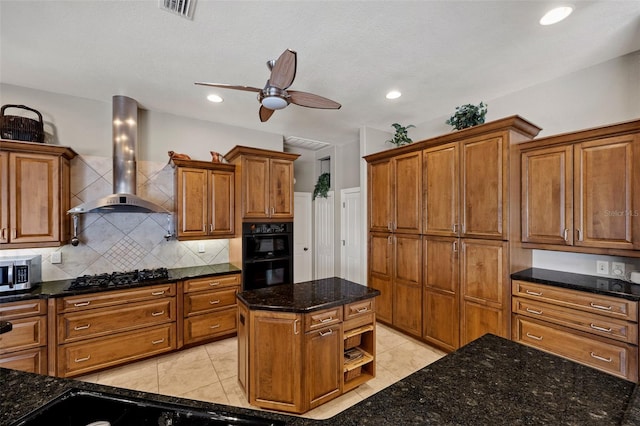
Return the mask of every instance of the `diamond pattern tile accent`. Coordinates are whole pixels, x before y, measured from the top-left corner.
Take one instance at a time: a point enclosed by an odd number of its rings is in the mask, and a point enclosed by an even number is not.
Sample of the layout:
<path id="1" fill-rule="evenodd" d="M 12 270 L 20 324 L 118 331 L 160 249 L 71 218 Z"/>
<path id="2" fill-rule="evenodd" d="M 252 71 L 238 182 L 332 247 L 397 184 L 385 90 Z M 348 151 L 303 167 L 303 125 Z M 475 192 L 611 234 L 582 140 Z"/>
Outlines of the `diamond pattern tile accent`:
<path id="1" fill-rule="evenodd" d="M 109 249 L 103 256 L 122 271 L 136 269 L 136 265 L 147 255 L 147 251 L 127 235 Z"/>

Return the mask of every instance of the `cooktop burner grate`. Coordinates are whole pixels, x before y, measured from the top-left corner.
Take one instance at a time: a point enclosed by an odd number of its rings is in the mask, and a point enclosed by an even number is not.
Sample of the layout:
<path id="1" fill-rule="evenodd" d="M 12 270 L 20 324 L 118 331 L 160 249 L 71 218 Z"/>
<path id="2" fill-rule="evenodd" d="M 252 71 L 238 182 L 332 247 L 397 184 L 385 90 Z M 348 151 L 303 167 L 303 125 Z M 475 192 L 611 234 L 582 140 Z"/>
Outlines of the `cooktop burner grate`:
<path id="1" fill-rule="evenodd" d="M 147 269 L 122 272 L 114 272 L 110 274 L 106 273 L 94 275 L 83 275 L 73 280 L 67 290 L 75 290 L 94 287 L 112 287 L 123 286 L 148 281 L 168 278 L 168 272 L 167 268 L 157 268 L 153 269 Z"/>

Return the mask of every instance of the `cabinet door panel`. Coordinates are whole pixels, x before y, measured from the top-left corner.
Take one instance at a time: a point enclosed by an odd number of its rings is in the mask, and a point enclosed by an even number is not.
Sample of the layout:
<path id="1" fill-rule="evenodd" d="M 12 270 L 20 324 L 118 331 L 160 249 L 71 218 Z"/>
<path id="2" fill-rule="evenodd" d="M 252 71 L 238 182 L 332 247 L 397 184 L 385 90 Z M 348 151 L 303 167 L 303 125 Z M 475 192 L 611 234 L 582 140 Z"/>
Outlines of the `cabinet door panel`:
<path id="1" fill-rule="evenodd" d="M 191 168 L 184 168 L 180 167 L 177 172 L 178 225 L 178 237 L 185 236 L 205 236 L 208 223 L 208 194 L 207 190 L 208 176 L 208 170 Z"/>
<path id="2" fill-rule="evenodd" d="M 234 235 L 235 230 L 234 225 L 234 173 L 225 171 L 211 171 L 209 184 L 210 192 L 210 203 L 209 208 L 212 226 L 210 231 L 210 235 L 221 236 L 225 235 L 230 236 Z"/>
<path id="3" fill-rule="evenodd" d="M 392 188 L 391 161 L 388 160 L 369 164 L 368 169 L 369 182 L 368 186 L 369 190 L 369 204 L 368 208 L 369 214 L 369 227 L 371 231 L 382 232 L 390 232 L 392 225 Z"/>
<path id="4" fill-rule="evenodd" d="M 508 336 L 505 325 L 506 318 L 502 309 L 483 305 L 468 301 L 463 301 L 462 308 L 462 320 L 460 334 L 460 345 L 462 346 L 482 336 L 487 333 L 495 334 L 507 338 Z"/>
<path id="5" fill-rule="evenodd" d="M 576 236 L 575 245 L 581 246 L 627 249 L 633 249 L 633 233 L 632 224 L 634 216 L 640 214 L 633 207 L 633 185 L 634 161 L 634 151 L 638 145 L 634 135 L 630 135 L 576 144 L 574 148 L 575 182 L 576 187 L 575 200 L 575 218 Z"/>
<path id="6" fill-rule="evenodd" d="M 394 235 L 395 246 L 394 263 L 394 299 L 393 324 L 409 333 L 420 336 L 422 332 L 422 263 L 422 242 L 420 236 L 406 235 Z"/>
<path id="7" fill-rule="evenodd" d="M 423 218 L 424 222 L 423 227 L 424 234 L 433 235 L 453 236 L 459 234 L 459 143 L 452 143 L 424 150 L 423 155 L 423 191 L 424 195 Z"/>
<path id="8" fill-rule="evenodd" d="M 395 209 L 394 214 L 393 225 L 394 231 L 401 233 L 420 233 L 422 221 L 421 217 L 422 209 L 422 181 L 421 177 L 422 171 L 422 156 L 420 152 L 416 152 L 400 156 L 394 158 L 393 162 L 394 174 L 394 197 L 393 204 Z"/>
<path id="9" fill-rule="evenodd" d="M 318 330 L 305 334 L 305 351 L 306 357 L 305 361 L 306 373 L 305 372 L 308 408 L 314 408 L 340 395 L 341 388 L 343 357 L 342 345 L 343 341 L 342 324 Z"/>
<path id="10" fill-rule="evenodd" d="M 370 272 L 386 276 L 391 277 L 391 266 L 392 268 L 391 260 L 393 244 L 393 234 L 375 234 L 371 233 L 369 239 L 370 240 L 369 247 L 369 258 Z"/>
<path id="11" fill-rule="evenodd" d="M 506 228 L 507 218 L 505 201 L 507 196 L 505 149 L 505 144 L 502 137 L 489 138 L 466 141 L 462 144 L 462 228 L 463 236 L 468 237 L 491 238 L 502 239 L 506 238 Z"/>
<path id="12" fill-rule="evenodd" d="M 264 218 L 268 217 L 269 203 L 269 192 L 270 188 L 269 181 L 269 158 L 245 156 L 241 160 L 242 185 L 242 216 L 245 218 Z"/>
<path id="13" fill-rule="evenodd" d="M 377 275 L 371 274 L 369 280 L 369 287 L 379 290 L 381 294 L 377 297 L 376 304 L 376 318 L 387 323 L 392 323 L 393 315 L 392 317 L 393 307 L 393 289 L 390 277 L 382 277 Z"/>
<path id="14" fill-rule="evenodd" d="M 11 153 L 9 162 L 10 171 L 10 192 L 14 201 L 10 205 L 10 241 L 14 243 L 43 242 L 52 242 L 60 240 L 60 222 L 57 218 L 60 213 L 60 180 L 59 165 L 60 161 L 57 156 Z"/>
<path id="15" fill-rule="evenodd" d="M 465 299 L 491 303 L 501 306 L 505 303 L 509 289 L 509 283 L 506 274 L 508 270 L 507 255 L 507 247 L 508 243 L 496 241 L 490 241 L 463 239 L 461 246 L 462 250 L 461 283 L 462 292 Z"/>
<path id="16" fill-rule="evenodd" d="M 573 245 L 573 148 L 568 146 L 541 149 L 522 153 L 522 242 L 528 242 Z"/>
<path id="17" fill-rule="evenodd" d="M 270 218 L 292 218 L 294 213 L 293 184 L 293 162 L 286 160 L 270 159 Z"/>
<path id="18" fill-rule="evenodd" d="M 10 228 L 9 219 L 9 153 L 0 151 L 0 243 L 9 243 L 9 226 Z"/>

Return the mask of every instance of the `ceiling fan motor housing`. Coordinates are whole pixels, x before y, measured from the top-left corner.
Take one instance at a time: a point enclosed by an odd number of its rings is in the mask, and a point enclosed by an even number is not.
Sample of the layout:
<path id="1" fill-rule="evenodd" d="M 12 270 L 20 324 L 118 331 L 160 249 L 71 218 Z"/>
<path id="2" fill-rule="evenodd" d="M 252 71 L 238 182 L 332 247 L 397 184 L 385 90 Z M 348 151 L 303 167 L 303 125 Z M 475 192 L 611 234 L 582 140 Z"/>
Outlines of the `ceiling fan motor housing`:
<path id="1" fill-rule="evenodd" d="M 273 110 L 277 110 L 285 108 L 289 103 L 288 95 L 286 91 L 273 86 L 267 86 L 258 94 L 258 99 L 262 105 L 266 108 Z"/>

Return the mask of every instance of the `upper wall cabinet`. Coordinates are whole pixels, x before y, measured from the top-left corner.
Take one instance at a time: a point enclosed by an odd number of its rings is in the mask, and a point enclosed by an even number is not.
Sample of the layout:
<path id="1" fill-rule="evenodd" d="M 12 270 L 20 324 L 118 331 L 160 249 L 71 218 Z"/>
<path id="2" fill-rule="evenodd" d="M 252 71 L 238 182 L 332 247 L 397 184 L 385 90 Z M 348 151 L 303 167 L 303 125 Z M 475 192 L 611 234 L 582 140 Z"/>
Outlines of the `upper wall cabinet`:
<path id="1" fill-rule="evenodd" d="M 637 166 L 640 162 L 640 120 L 618 125 L 543 139 L 522 146 L 522 241 L 526 243 L 552 245 L 565 247 L 573 246 L 572 250 L 598 253 L 613 250 L 637 250 L 640 246 L 640 198 L 637 194 L 640 189 L 640 171 Z"/>
<path id="2" fill-rule="evenodd" d="M 423 230 L 425 234 L 437 236 L 458 236 L 460 227 L 459 214 L 459 143 L 449 143 L 423 150 Z"/>
<path id="3" fill-rule="evenodd" d="M 4 249 L 60 246 L 69 240 L 69 219 L 66 212 L 70 207 L 70 162 L 77 154 L 70 148 L 37 143 L 9 141 L 1 140 L 0 145 L 0 248 Z"/>
<path id="4" fill-rule="evenodd" d="M 234 201 L 235 188 L 234 165 L 188 160 L 173 160 L 177 167 L 175 175 L 176 185 L 176 195 L 175 200 L 177 216 L 177 236 L 179 240 L 223 238 L 230 238 L 235 234 Z"/>
<path id="5" fill-rule="evenodd" d="M 224 156 L 228 161 L 236 166 L 236 186 L 238 190 L 236 197 L 236 204 L 240 209 L 240 220 L 266 219 L 285 220 L 293 220 L 294 185 L 293 162 L 300 155 L 240 146 L 237 146 Z"/>

